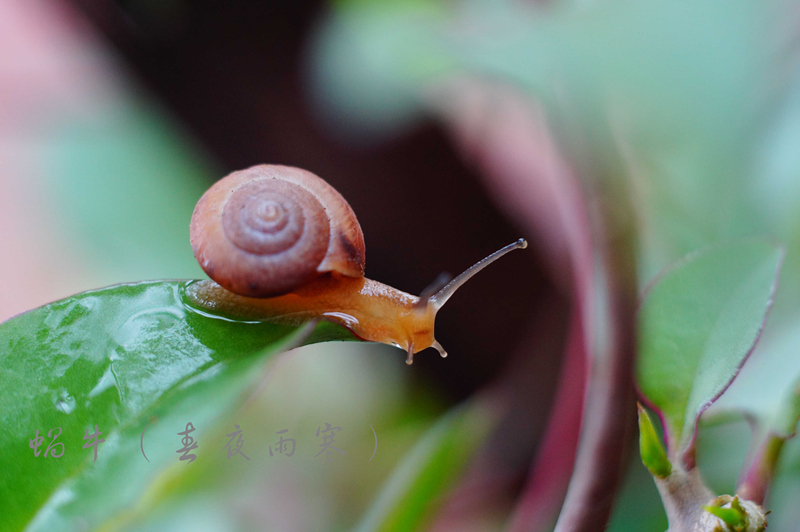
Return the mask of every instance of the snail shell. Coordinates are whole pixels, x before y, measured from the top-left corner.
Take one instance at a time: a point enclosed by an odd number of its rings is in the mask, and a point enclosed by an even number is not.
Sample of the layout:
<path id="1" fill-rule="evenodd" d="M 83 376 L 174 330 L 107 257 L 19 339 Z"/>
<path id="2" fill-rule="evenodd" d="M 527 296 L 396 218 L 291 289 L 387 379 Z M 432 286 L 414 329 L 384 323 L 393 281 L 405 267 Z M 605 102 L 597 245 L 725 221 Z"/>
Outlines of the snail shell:
<path id="1" fill-rule="evenodd" d="M 271 297 L 291 292 L 318 275 L 333 271 L 348 277 L 364 277 L 365 251 L 363 234 L 353 211 L 344 198 L 332 187 L 313 173 L 297 168 L 273 165 L 260 165 L 233 173 L 220 180 L 205 193 L 195 208 L 190 225 L 190 237 L 195 256 L 204 271 L 221 286 L 237 294 L 252 297 Z"/>

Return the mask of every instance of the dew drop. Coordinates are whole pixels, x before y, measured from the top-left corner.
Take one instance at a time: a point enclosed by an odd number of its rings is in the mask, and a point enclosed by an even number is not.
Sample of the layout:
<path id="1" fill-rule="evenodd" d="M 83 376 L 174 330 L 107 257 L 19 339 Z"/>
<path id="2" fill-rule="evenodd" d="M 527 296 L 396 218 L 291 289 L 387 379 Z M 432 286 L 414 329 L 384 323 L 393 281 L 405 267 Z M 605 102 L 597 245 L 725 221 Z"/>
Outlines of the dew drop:
<path id="1" fill-rule="evenodd" d="M 75 410 L 76 404 L 76 399 L 65 389 L 60 392 L 55 401 L 55 406 L 56 410 L 62 412 L 66 414 L 70 414 Z"/>

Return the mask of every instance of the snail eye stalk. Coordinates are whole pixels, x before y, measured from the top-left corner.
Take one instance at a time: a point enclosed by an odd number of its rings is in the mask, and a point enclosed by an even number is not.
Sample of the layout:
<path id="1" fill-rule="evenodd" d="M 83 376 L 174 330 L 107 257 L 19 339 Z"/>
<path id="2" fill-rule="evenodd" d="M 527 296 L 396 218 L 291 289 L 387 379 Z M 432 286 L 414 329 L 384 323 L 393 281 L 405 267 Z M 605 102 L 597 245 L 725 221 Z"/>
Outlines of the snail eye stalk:
<path id="1" fill-rule="evenodd" d="M 442 289 L 452 280 L 452 276 L 443 272 L 429 285 L 423 290 L 415 307 L 419 309 L 425 309 L 434 295 Z"/>
<path id="2" fill-rule="evenodd" d="M 440 274 L 435 281 L 424 290 L 414 306 L 415 312 L 419 312 L 418 317 L 426 321 L 432 332 L 433 321 L 437 312 L 455 292 L 459 288 L 481 270 L 508 253 L 516 249 L 523 249 L 527 247 L 527 243 L 523 238 L 495 252 L 469 268 L 453 280 L 446 274 Z M 424 344 L 436 349 L 443 358 L 447 357 L 447 352 L 435 338 L 431 338 Z M 414 341 L 409 341 L 407 347 L 406 364 L 413 364 Z M 396 341 L 391 344 L 397 345 Z"/>
<path id="3" fill-rule="evenodd" d="M 483 259 L 469 268 L 447 284 L 429 298 L 429 303 L 438 311 L 456 291 L 459 288 L 476 274 L 481 271 L 489 265 L 510 252 L 517 249 L 524 249 L 528 246 L 526 240 L 521 238 L 515 242 L 506 246 Z"/>

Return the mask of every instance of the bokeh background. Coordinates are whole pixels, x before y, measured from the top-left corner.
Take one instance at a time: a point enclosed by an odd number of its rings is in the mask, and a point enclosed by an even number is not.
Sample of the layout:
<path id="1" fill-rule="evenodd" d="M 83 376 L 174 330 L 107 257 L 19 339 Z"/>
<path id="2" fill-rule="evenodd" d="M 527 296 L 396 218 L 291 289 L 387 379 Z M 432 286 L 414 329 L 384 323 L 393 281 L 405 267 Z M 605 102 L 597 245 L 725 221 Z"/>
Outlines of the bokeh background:
<path id="1" fill-rule="evenodd" d="M 0 0 L 0 320 L 77 292 L 118 283 L 150 279 L 204 277 L 188 246 L 188 223 L 194 204 L 207 187 L 231 171 L 262 163 L 292 164 L 320 174 L 347 198 L 361 222 L 367 244 L 367 276 L 417 294 L 443 271 L 454 274 L 522 235 L 533 243 L 483 272 L 454 298 L 437 319 L 437 337 L 451 355 L 446 361 L 426 351 L 407 369 L 401 352 L 382 346 L 327 345 L 305 348 L 286 357 L 242 420 L 249 449 L 265 451 L 276 426 L 310 434 L 323 418 L 350 430 L 348 459 L 371 453 L 371 423 L 382 443 L 369 466 L 343 460 L 329 468 L 309 459 L 281 465 L 219 464 L 201 469 L 176 495 L 154 502 L 124 527 L 132 529 L 279 530 L 348 530 L 367 510 L 376 491 L 433 420 L 453 406 L 488 389 L 501 389 L 514 401 L 467 476 L 429 527 L 439 530 L 501 530 L 522 491 L 548 419 L 562 365 L 574 289 L 565 242 L 570 222 L 559 219 L 541 176 L 573 174 L 586 186 L 589 210 L 615 199 L 590 195 L 596 182 L 623 178 L 633 190 L 640 238 L 640 286 L 681 255 L 704 245 L 739 236 L 766 234 L 787 244 L 789 253 L 775 312 L 778 325 L 764 336 L 792 354 L 800 344 L 798 325 L 800 181 L 800 80 L 796 54 L 800 9 L 792 2 L 680 2 L 664 5 L 648 2 L 397 1 L 277 2 L 154 0 Z M 700 462 L 714 488 L 730 493 L 749 441 L 745 421 L 711 426 L 701 434 Z M 664 530 L 666 522 L 651 480 L 632 455 L 630 473 L 612 523 L 612 530 Z M 800 493 L 800 452 L 790 444 L 775 510 L 775 530 L 796 530 L 800 510 L 787 503 Z"/>

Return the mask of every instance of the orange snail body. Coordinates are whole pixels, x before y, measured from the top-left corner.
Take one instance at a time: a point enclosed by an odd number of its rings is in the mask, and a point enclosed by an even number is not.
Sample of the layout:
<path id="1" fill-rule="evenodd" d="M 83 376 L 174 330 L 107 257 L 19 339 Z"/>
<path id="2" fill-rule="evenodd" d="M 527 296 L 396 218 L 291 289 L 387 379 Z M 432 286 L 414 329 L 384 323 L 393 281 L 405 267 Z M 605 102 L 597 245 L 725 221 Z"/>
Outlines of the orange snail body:
<path id="1" fill-rule="evenodd" d="M 192 247 L 201 267 L 213 280 L 190 284 L 186 294 L 197 305 L 206 310 L 240 319 L 262 320 L 296 324 L 313 319 L 323 319 L 341 324 L 363 339 L 394 345 L 407 351 L 410 364 L 414 353 L 433 346 L 445 357 L 445 352 L 433 335 L 436 312 L 467 279 L 507 252 L 527 246 L 522 239 L 489 256 L 437 291 L 431 288 L 418 297 L 363 277 L 365 259 L 363 234 L 351 208 L 338 192 L 316 175 L 301 169 L 271 165 L 261 165 L 233 173 L 216 183 L 199 201 L 193 214 L 190 230 Z"/>

